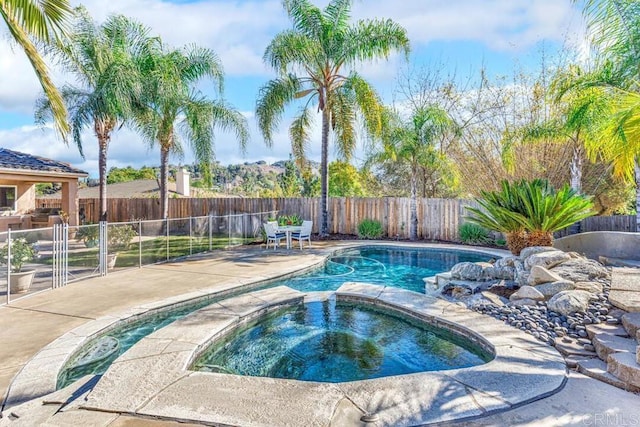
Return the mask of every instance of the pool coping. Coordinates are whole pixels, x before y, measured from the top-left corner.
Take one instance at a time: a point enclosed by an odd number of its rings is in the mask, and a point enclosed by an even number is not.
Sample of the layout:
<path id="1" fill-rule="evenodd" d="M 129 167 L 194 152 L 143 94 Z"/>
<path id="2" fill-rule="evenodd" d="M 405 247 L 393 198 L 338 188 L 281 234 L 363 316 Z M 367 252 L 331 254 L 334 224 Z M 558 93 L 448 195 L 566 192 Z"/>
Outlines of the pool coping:
<path id="1" fill-rule="evenodd" d="M 14 377 L 4 397 L 2 411 L 32 399 L 55 392 L 59 374 L 69 360 L 74 356 L 89 342 L 97 337 L 110 331 L 149 316 L 206 300 L 222 297 L 227 294 L 246 291 L 264 286 L 275 281 L 281 280 L 321 266 L 329 257 L 348 250 L 367 247 L 407 248 L 420 250 L 439 249 L 476 252 L 499 257 L 507 255 L 507 251 L 492 248 L 474 247 L 452 244 L 412 242 L 367 241 L 346 241 L 325 249 L 309 251 L 310 254 L 323 256 L 322 260 L 313 260 L 303 263 L 294 270 L 268 277 L 259 277 L 252 279 L 237 278 L 217 285 L 213 287 L 175 296 L 154 302 L 132 307 L 125 310 L 104 316 L 81 325 L 64 334 L 44 347 L 27 362 Z M 208 253 L 185 258 L 185 260 L 200 259 Z M 114 277 L 119 274 L 126 274 L 127 270 L 113 273 Z"/>
<path id="2" fill-rule="evenodd" d="M 81 408 L 168 420 L 230 425 L 357 425 L 363 416 L 376 417 L 380 425 L 421 425 L 481 417 L 528 403 L 553 394 L 564 386 L 567 373 L 564 358 L 553 348 L 543 344 L 521 331 L 452 303 L 398 288 L 353 282 L 344 284 L 336 292 L 304 293 L 282 286 L 243 294 L 200 309 L 145 337 L 115 361 L 91 391 Z M 211 343 L 242 325 L 281 307 L 324 298 L 334 294 L 339 301 L 355 301 L 394 310 L 462 335 L 483 346 L 495 355 L 488 363 L 472 367 L 419 373 L 340 383 L 324 383 L 190 371 L 189 367 Z"/>

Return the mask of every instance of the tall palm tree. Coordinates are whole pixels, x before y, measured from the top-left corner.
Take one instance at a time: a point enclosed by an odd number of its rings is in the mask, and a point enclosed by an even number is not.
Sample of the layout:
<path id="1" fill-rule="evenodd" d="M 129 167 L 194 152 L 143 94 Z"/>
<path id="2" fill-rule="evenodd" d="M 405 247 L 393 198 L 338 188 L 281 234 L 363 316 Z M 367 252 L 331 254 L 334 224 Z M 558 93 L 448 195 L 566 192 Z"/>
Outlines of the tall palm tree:
<path id="1" fill-rule="evenodd" d="M 383 146 L 381 151 L 370 156 L 367 163 L 376 163 L 390 161 L 409 165 L 410 171 L 410 239 L 415 241 L 418 235 L 417 230 L 418 225 L 417 200 L 418 175 L 420 167 L 428 168 L 439 162 L 441 158 L 436 146 L 438 141 L 444 139 L 447 134 L 457 132 L 457 126 L 454 121 L 446 111 L 436 105 L 430 105 L 425 107 L 418 107 L 411 115 L 408 120 L 403 120 L 397 112 L 390 110 L 385 110 L 382 138 Z"/>
<path id="2" fill-rule="evenodd" d="M 366 132 L 372 135 L 379 135 L 381 131 L 381 108 L 377 94 L 367 81 L 351 69 L 360 62 L 387 57 L 395 51 L 409 52 L 409 43 L 405 29 L 390 20 L 363 20 L 349 26 L 352 0 L 332 0 L 322 11 L 308 0 L 283 0 L 283 5 L 294 29 L 286 30 L 276 35 L 266 49 L 263 60 L 279 74 L 277 78 L 270 81 L 261 88 L 256 108 L 256 113 L 260 129 L 267 144 L 272 145 L 274 132 L 287 105 L 297 99 L 307 98 L 289 130 L 294 155 L 301 164 L 311 139 L 310 130 L 313 123 L 313 105 L 322 116 L 321 145 L 321 214 L 320 235 L 325 236 L 328 231 L 328 152 L 330 130 L 334 131 L 338 152 L 348 161 L 356 142 L 356 119 L 358 111 L 363 116 Z"/>
<path id="3" fill-rule="evenodd" d="M 67 119 L 67 112 L 60 93 L 54 84 L 49 74 L 48 68 L 31 38 L 47 43 L 51 43 L 57 40 L 66 32 L 68 21 L 72 16 L 72 9 L 68 0 L 0 0 L 0 14 L 7 26 L 11 35 L 22 49 L 30 62 L 51 105 L 56 129 L 65 141 L 70 128 Z"/>
<path id="4" fill-rule="evenodd" d="M 83 157 L 82 131 L 91 126 L 98 142 L 99 154 L 100 220 L 107 220 L 106 201 L 107 153 L 112 133 L 132 116 L 132 106 L 135 99 L 140 96 L 142 80 L 135 58 L 144 50 L 144 46 L 151 42 L 147 28 L 121 15 L 112 16 L 98 27 L 83 7 L 76 10 L 77 17 L 73 32 L 65 45 L 55 51 L 67 70 L 75 74 L 80 84 L 76 86 L 67 85 L 62 88 L 62 95 L 70 113 L 71 131 L 74 141 Z M 48 98 L 43 98 L 38 101 L 36 108 L 36 120 L 43 124 L 52 112 L 52 105 Z"/>
<path id="5" fill-rule="evenodd" d="M 218 126 L 224 130 L 234 132 L 243 150 L 248 140 L 248 127 L 244 116 L 223 100 L 208 100 L 196 87 L 199 81 L 207 77 L 216 83 L 221 93 L 223 85 L 223 71 L 221 63 L 213 51 L 195 46 L 174 50 L 167 50 L 159 40 L 141 56 L 140 64 L 144 78 L 143 94 L 138 105 L 134 121 L 134 125 L 151 147 L 157 144 L 160 148 L 161 159 L 160 184 L 162 218 L 168 218 L 168 165 L 170 153 L 183 153 L 181 137 L 186 138 L 194 153 L 196 160 L 200 162 L 203 168 L 209 168 L 214 156 L 214 127 Z"/>
<path id="6" fill-rule="evenodd" d="M 599 47 L 604 66 L 611 66 L 618 81 L 614 83 L 604 82 L 617 100 L 609 117 L 609 124 L 603 127 L 607 143 L 603 145 L 602 153 L 612 161 L 616 173 L 629 179 L 635 179 L 636 189 L 637 230 L 640 230 L 640 141 L 634 138 L 638 136 L 637 127 L 640 120 L 640 108 L 637 108 L 637 101 L 640 97 L 640 69 L 638 65 L 640 61 L 640 2 L 633 0 L 586 0 L 583 9 L 588 26 L 592 31 L 594 44 Z"/>

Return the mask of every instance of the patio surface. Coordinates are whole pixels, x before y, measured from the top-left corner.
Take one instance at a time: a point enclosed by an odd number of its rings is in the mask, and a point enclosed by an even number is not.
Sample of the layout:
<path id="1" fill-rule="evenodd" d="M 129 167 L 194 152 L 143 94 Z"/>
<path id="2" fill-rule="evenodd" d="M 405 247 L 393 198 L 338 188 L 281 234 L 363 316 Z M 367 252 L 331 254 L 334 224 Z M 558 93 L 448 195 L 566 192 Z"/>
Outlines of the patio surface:
<path id="1" fill-rule="evenodd" d="M 4 397 L 13 377 L 44 347 L 65 333 L 79 326 L 105 316 L 123 312 L 158 301 L 187 294 L 194 296 L 221 289 L 237 287 L 288 274 L 320 263 L 330 251 L 355 244 L 357 242 L 314 242 L 314 250 L 266 250 L 254 247 L 215 252 L 204 256 L 194 257 L 187 261 L 170 263 L 112 273 L 105 277 L 89 279 L 71 284 L 64 288 L 35 295 L 0 308 L 0 392 Z M 547 425 L 622 425 L 640 421 L 640 397 L 575 373 L 571 373 L 564 389 L 552 396 L 497 414 L 474 421 L 473 425 L 540 425 L 541 420 Z M 22 417 L 14 422 L 6 418 L 10 411 L 4 413 L 0 425 L 38 425 L 47 420 L 48 425 L 107 425 L 111 426 L 144 425 L 154 426 L 177 425 L 171 422 L 136 418 L 126 415 L 81 410 L 71 404 L 59 413 L 60 405 L 42 405 L 42 399 L 36 399 L 20 406 Z"/>

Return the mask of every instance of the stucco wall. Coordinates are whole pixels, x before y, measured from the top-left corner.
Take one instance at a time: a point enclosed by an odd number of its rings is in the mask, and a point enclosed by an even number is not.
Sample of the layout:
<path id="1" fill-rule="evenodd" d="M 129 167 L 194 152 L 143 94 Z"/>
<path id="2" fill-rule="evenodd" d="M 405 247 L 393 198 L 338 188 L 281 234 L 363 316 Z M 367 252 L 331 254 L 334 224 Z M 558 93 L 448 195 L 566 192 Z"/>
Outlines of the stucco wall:
<path id="1" fill-rule="evenodd" d="M 640 233 L 599 231 L 595 232 L 589 232 L 572 235 L 554 240 L 554 247 L 566 251 L 574 251 L 585 255 L 589 258 L 596 259 L 600 256 L 625 259 L 640 260 Z"/>

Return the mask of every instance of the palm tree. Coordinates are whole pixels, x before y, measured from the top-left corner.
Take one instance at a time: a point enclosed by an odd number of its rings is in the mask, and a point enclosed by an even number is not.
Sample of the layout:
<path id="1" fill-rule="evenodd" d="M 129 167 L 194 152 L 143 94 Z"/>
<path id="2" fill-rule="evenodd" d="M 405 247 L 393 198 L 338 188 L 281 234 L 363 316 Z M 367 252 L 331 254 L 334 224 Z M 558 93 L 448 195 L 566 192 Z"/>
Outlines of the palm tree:
<path id="1" fill-rule="evenodd" d="M 107 221 L 106 200 L 107 154 L 112 132 L 132 116 L 132 106 L 134 101 L 141 93 L 141 76 L 136 65 L 135 58 L 150 41 L 147 28 L 121 15 L 112 16 L 98 27 L 83 7 L 76 10 L 77 18 L 73 32 L 64 46 L 56 50 L 57 55 L 69 71 L 75 74 L 80 84 L 76 86 L 63 86 L 62 95 L 69 110 L 73 139 L 83 157 L 82 131 L 91 126 L 98 141 L 99 154 L 100 220 Z M 38 101 L 36 108 L 36 120 L 43 124 L 53 111 L 52 105 L 48 98 L 43 98 Z"/>
<path id="2" fill-rule="evenodd" d="M 636 128 L 640 119 L 640 110 L 637 106 L 637 101 L 640 96 L 640 70 L 638 66 L 640 59 L 640 2 L 633 0 L 587 0 L 584 4 L 584 13 L 587 19 L 588 27 L 592 30 L 594 43 L 600 48 L 604 67 L 611 67 L 617 79 L 616 83 L 602 82 L 617 100 L 609 117 L 609 123 L 603 127 L 603 136 L 608 142 L 602 146 L 602 154 L 612 162 L 616 173 L 630 180 L 635 178 L 636 188 L 637 229 L 640 230 L 640 144 L 637 139 L 631 138 L 638 135 Z"/>
<path id="3" fill-rule="evenodd" d="M 141 56 L 140 64 L 144 78 L 143 93 L 135 115 L 134 125 L 151 147 L 159 144 L 161 157 L 160 184 L 162 218 L 168 218 L 168 169 L 169 153 L 182 153 L 181 137 L 187 138 L 196 158 L 205 169 L 209 168 L 214 156 L 214 127 L 218 126 L 225 130 L 234 132 L 243 150 L 248 140 L 248 128 L 244 116 L 222 100 L 211 101 L 195 88 L 199 81 L 209 77 L 218 87 L 221 93 L 223 84 L 223 72 L 221 63 L 213 51 L 193 46 L 177 50 L 166 50 L 159 40 Z"/>
<path id="4" fill-rule="evenodd" d="M 595 85 L 588 82 L 595 80 L 599 80 L 604 76 L 598 76 L 593 73 L 584 73 L 579 66 L 570 66 L 565 70 L 558 71 L 549 89 L 549 93 L 556 108 L 550 112 L 550 117 L 542 122 L 524 126 L 508 133 L 502 147 L 502 160 L 508 171 L 512 172 L 515 167 L 515 150 L 521 144 L 550 142 L 569 145 L 572 149 L 572 160 L 569 165 L 570 175 L 570 187 L 579 194 L 582 190 L 582 181 L 583 161 L 586 156 L 594 162 L 598 159 L 601 147 L 601 140 L 598 136 L 599 126 L 610 109 L 611 99 L 600 85 Z M 573 90 L 579 86 L 581 90 Z"/>
<path id="5" fill-rule="evenodd" d="M 8 28 L 11 35 L 23 50 L 31 64 L 51 105 L 56 129 L 65 141 L 70 128 L 67 119 L 67 112 L 61 95 L 53 83 L 46 65 L 30 37 L 46 43 L 51 43 L 65 33 L 68 21 L 72 15 L 72 9 L 68 0 L 0 0 L 0 13 Z"/>
<path id="6" fill-rule="evenodd" d="M 385 111 L 382 137 L 383 147 L 381 151 L 370 156 L 367 163 L 379 163 L 390 161 L 408 165 L 410 169 L 410 240 L 416 240 L 418 223 L 417 206 L 417 191 L 418 175 L 420 168 L 428 168 L 433 167 L 442 160 L 436 146 L 438 140 L 445 138 L 447 134 L 457 132 L 457 126 L 447 112 L 435 105 L 430 105 L 423 107 L 418 107 L 408 120 L 403 120 L 397 112 L 390 110 Z"/>
<path id="7" fill-rule="evenodd" d="M 261 88 L 256 109 L 259 126 L 267 144 L 272 145 L 274 132 L 287 105 L 297 99 L 306 98 L 305 103 L 291 125 L 289 132 L 292 142 L 292 150 L 297 160 L 302 163 L 311 138 L 310 129 L 313 122 L 313 103 L 322 116 L 321 145 L 321 214 L 320 235 L 325 236 L 328 231 L 328 152 L 330 130 L 334 131 L 338 151 L 348 162 L 356 143 L 356 113 L 362 113 L 366 132 L 371 135 L 379 135 L 381 131 L 381 109 L 378 97 L 371 85 L 352 69 L 359 62 L 388 57 L 394 51 L 409 52 L 409 43 L 405 29 L 390 20 L 365 20 L 349 25 L 352 0 L 332 0 L 322 11 L 308 0 L 283 0 L 283 5 L 294 27 L 277 34 L 266 49 L 264 59 L 279 75 Z M 352 68 L 348 74 L 344 74 L 346 68 Z"/>

